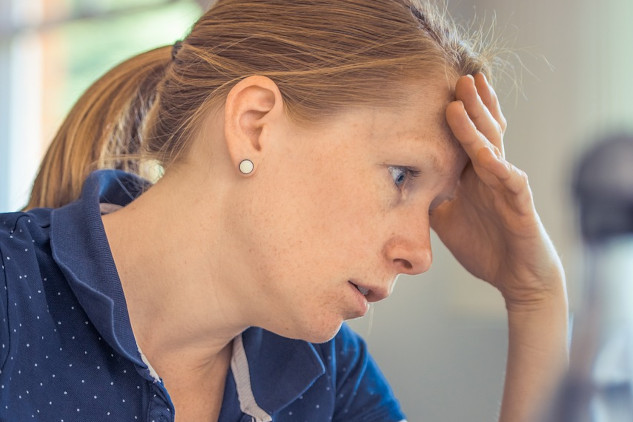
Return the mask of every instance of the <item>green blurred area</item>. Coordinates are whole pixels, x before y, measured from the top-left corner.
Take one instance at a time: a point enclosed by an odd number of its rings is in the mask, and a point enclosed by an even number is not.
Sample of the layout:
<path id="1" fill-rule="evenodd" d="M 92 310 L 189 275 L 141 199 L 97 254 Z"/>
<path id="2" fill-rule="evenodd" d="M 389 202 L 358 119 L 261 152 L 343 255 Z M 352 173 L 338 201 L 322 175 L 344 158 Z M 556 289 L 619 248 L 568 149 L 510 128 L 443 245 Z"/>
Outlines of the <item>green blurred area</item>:
<path id="1" fill-rule="evenodd" d="M 58 111 L 62 116 L 66 114 L 81 94 L 103 74 L 118 63 L 134 55 L 156 47 L 171 44 L 184 37 L 201 13 L 200 8 L 195 1 L 186 1 L 170 2 L 151 0 L 109 0 L 90 3 L 99 5 L 99 11 L 104 13 L 120 10 L 135 10 L 131 13 L 105 15 L 101 18 L 90 18 L 69 23 L 55 30 L 66 50 L 67 63 L 64 72 L 66 76 L 58 103 L 60 107 Z M 73 8 L 85 9 L 85 1 L 74 0 L 71 4 Z M 154 8 L 138 6 L 150 6 L 156 4 Z"/>
<path id="2" fill-rule="evenodd" d="M 67 4 L 75 11 L 84 10 L 100 11 L 103 12 L 121 10 L 140 7 L 165 4 L 166 3 L 177 3 L 183 0 L 66 0 Z"/>

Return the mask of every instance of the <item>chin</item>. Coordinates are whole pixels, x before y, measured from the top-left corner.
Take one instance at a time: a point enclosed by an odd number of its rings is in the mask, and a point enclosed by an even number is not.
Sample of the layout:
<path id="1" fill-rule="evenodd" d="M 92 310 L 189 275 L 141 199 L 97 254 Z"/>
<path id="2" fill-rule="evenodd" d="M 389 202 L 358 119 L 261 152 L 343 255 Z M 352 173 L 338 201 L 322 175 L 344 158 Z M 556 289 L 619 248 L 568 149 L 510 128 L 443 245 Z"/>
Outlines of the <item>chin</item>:
<path id="1" fill-rule="evenodd" d="M 337 334 L 341 327 L 343 321 L 339 319 L 335 321 L 309 321 L 302 327 L 293 327 L 292 332 L 275 332 L 278 334 L 285 337 L 306 341 L 312 343 L 324 343 L 329 341 Z"/>
<path id="2" fill-rule="evenodd" d="M 335 330 L 331 330 L 327 332 L 320 333 L 312 335 L 304 339 L 304 340 L 309 342 L 312 343 L 325 343 L 329 341 L 336 336 L 341 327 L 341 323 L 340 325 L 339 323 Z"/>

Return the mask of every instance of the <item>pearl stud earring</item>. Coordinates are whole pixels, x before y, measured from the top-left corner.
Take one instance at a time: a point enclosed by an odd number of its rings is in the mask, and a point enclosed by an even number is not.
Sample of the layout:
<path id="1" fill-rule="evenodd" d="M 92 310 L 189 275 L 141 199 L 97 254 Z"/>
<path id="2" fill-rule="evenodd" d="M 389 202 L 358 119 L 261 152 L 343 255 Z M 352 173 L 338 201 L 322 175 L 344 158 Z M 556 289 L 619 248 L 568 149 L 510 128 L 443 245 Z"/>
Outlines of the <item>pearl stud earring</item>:
<path id="1" fill-rule="evenodd" d="M 254 169 L 254 165 L 252 161 L 247 159 L 245 159 L 241 161 L 239 165 L 239 169 L 241 173 L 246 175 L 252 173 Z"/>

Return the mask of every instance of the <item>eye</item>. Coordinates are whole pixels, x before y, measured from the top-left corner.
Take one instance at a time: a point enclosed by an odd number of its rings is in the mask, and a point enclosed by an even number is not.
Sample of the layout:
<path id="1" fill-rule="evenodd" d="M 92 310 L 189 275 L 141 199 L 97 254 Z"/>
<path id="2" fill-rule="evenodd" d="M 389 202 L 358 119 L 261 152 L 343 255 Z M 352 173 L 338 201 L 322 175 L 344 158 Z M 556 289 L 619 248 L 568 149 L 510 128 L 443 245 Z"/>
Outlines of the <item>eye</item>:
<path id="1" fill-rule="evenodd" d="M 401 189 L 409 179 L 413 178 L 418 176 L 420 172 L 407 167 L 395 166 L 389 166 L 388 169 L 392 177 L 395 186 L 399 189 Z"/>

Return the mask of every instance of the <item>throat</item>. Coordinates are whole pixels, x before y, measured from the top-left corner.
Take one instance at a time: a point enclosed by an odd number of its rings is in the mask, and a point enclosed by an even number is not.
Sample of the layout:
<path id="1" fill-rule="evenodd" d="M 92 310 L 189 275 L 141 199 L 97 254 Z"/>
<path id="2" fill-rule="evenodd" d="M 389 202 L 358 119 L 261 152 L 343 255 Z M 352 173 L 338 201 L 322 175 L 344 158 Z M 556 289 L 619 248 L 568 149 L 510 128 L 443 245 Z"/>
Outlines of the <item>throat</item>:
<path id="1" fill-rule="evenodd" d="M 173 365 L 164 375 L 161 373 L 165 386 L 173 402 L 176 416 L 175 422 L 200 421 L 217 421 L 221 410 L 225 386 L 232 353 L 232 343 L 230 343 L 213 359 L 208 361 L 206 365 L 189 367 L 179 364 Z"/>

